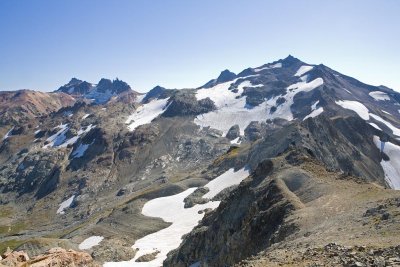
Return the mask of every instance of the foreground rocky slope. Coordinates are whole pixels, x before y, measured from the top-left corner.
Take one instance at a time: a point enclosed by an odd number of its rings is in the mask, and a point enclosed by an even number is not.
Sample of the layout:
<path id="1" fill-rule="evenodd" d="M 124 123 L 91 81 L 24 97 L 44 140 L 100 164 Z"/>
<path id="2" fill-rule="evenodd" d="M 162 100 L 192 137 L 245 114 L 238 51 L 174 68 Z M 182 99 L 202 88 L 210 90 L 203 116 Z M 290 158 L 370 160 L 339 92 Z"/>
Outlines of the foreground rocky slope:
<path id="1" fill-rule="evenodd" d="M 84 252 L 78 252 L 71 250 L 67 250 L 60 248 L 54 248 L 44 253 L 46 254 L 39 255 L 31 259 L 29 257 L 25 252 L 21 251 L 18 252 L 14 251 L 8 251 L 3 254 L 0 260 L 0 266 L 13 266 L 17 267 L 28 266 L 36 267 L 57 266 L 63 267 L 74 266 L 83 266 L 92 267 L 101 266 L 97 263 L 95 263 L 90 255 Z"/>
<path id="2" fill-rule="evenodd" d="M 219 77 L 196 89 L 168 89 L 158 86 L 143 95 L 136 93 L 124 81 L 102 79 L 97 85 L 75 79 L 58 89 L 54 95 L 62 95 L 74 101 L 56 108 L 47 108 L 47 112 L 29 114 L 29 121 L 5 120 L 0 124 L 1 143 L 0 148 L 0 253 L 8 247 L 28 252 L 31 257 L 35 257 L 54 247 L 86 251 L 97 261 L 108 266 L 160 266 L 165 259 L 164 266 L 221 266 L 269 264 L 293 264 L 289 260 L 305 256 L 304 265 L 315 261 L 314 251 L 324 250 L 328 243 L 336 242 L 338 252 L 344 245 L 357 249 L 362 246 L 383 251 L 384 258 L 397 257 L 396 242 L 399 237 L 399 208 L 396 203 L 399 196 L 400 178 L 400 94 L 388 88 L 367 85 L 322 65 L 310 65 L 291 56 L 256 68 L 249 68 L 237 74 L 224 70 Z M 173 234 L 167 232 L 181 222 L 187 223 Z M 326 254 L 320 252 L 322 264 L 336 265 L 336 261 L 322 261 Z M 168 201 L 172 201 L 170 207 L 158 208 Z"/>

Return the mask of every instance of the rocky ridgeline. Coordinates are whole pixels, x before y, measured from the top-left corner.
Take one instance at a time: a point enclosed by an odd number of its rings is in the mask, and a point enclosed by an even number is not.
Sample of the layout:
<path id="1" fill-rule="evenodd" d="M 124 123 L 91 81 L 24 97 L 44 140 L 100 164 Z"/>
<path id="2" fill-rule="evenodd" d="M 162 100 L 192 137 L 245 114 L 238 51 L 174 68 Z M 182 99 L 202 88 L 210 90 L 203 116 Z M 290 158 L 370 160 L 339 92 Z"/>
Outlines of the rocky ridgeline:
<path id="1" fill-rule="evenodd" d="M 249 260 L 246 260 L 234 266 L 236 267 L 244 267 L 277 266 L 304 266 L 311 267 L 334 266 L 357 267 L 371 267 L 400 266 L 400 246 L 381 248 L 376 248 L 364 246 L 345 246 L 335 243 L 330 243 L 322 247 L 310 248 L 303 251 L 291 250 L 286 249 L 277 253 L 263 253 Z"/>
<path id="2" fill-rule="evenodd" d="M 0 261 L 0 267 L 22 267 L 24 266 L 39 267 L 58 266 L 56 267 L 79 266 L 96 267 L 100 266 L 98 263 L 94 262 L 91 256 L 87 253 L 83 252 L 79 252 L 72 250 L 67 250 L 60 248 L 52 248 L 45 253 L 32 258 L 29 257 L 28 254 L 23 251 L 12 251 L 9 249 L 1 256 Z"/>

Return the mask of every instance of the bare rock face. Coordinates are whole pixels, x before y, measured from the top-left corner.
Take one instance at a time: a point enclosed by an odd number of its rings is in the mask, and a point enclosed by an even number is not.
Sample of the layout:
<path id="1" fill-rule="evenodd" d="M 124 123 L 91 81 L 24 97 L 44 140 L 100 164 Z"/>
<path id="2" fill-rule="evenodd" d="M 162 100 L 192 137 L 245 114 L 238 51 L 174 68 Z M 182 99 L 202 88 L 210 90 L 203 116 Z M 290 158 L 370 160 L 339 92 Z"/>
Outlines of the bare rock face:
<path id="1" fill-rule="evenodd" d="M 246 138 L 250 140 L 251 141 L 255 141 L 261 138 L 262 138 L 263 135 L 265 135 L 265 126 L 260 123 L 256 121 L 253 121 L 248 125 L 244 131 L 245 133 Z"/>
<path id="2" fill-rule="evenodd" d="M 19 267 L 25 266 L 38 267 L 56 266 L 60 267 L 75 266 L 81 266 L 96 267 L 101 265 L 94 262 L 91 256 L 87 253 L 83 252 L 79 252 L 72 250 L 67 250 L 60 248 L 52 248 L 44 254 L 39 255 L 31 259 L 29 257 L 26 252 L 20 251 L 8 251 L 1 257 L 5 258 L 0 261 L 0 266 Z"/>
<path id="3" fill-rule="evenodd" d="M 229 130 L 227 134 L 226 133 L 226 138 L 230 139 L 228 140 L 233 140 L 240 136 L 240 129 L 238 125 L 233 125 Z"/>

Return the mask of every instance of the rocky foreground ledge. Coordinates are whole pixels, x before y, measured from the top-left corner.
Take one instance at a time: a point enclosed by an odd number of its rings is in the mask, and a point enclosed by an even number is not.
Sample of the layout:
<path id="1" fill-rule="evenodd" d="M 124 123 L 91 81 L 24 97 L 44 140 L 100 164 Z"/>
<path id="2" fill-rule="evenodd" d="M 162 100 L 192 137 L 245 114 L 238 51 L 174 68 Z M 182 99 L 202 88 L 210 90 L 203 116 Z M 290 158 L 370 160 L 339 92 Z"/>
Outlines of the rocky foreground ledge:
<path id="1" fill-rule="evenodd" d="M 384 248 L 380 248 L 365 246 L 345 246 L 334 243 L 330 243 L 322 247 L 302 249 L 277 249 L 270 252 L 264 252 L 247 260 L 243 261 L 234 267 L 247 267 L 276 266 L 302 266 L 307 267 L 334 266 L 359 267 L 364 267 L 375 266 L 379 267 L 392 266 L 400 266 L 400 246 L 393 246 Z"/>
<path id="2" fill-rule="evenodd" d="M 27 266 L 34 267 L 42 267 L 55 266 L 59 267 L 76 266 L 97 267 L 101 264 L 96 263 L 93 259 L 88 253 L 71 250 L 66 250 L 62 248 L 52 248 L 45 253 L 37 256 L 31 259 L 28 254 L 23 251 L 12 251 L 9 249 L 1 256 L 0 261 L 0 267 L 23 267 Z"/>

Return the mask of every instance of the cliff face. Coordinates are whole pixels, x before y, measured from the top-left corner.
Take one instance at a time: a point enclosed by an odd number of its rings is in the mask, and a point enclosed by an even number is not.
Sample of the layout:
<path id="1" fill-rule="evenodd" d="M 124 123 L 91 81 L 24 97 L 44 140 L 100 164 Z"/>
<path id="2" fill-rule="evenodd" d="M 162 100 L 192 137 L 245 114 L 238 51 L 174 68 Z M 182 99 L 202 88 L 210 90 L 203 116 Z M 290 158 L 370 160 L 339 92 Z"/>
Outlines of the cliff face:
<path id="1" fill-rule="evenodd" d="M 284 219 L 289 213 L 297 208 L 299 204 L 288 195 L 287 190 L 280 180 L 271 179 L 270 175 L 274 168 L 272 160 L 264 160 L 260 164 L 250 177 L 246 180 L 224 200 L 216 211 L 206 216 L 200 224 L 186 237 L 178 250 L 170 254 L 163 266 L 186 266 L 198 262 L 212 266 L 229 266 L 266 248 L 273 243 L 281 240 L 296 230 L 296 226 L 291 224 L 283 224 Z"/>
<path id="2" fill-rule="evenodd" d="M 223 266 L 279 266 L 276 264 L 304 264 L 317 261 L 316 255 L 329 243 L 335 242 L 349 246 L 359 245 L 371 246 L 384 252 L 387 246 L 396 246 L 396 237 L 400 232 L 400 227 L 392 222 L 400 221 L 400 215 L 396 212 L 399 192 L 386 190 L 379 186 L 373 185 L 362 179 L 329 169 L 309 154 L 296 148 L 292 148 L 278 156 L 261 162 L 249 178 L 245 180 L 223 200 L 217 209 L 209 213 L 191 233 L 184 237 L 180 247 L 169 254 L 164 266 Z M 355 263 L 356 259 L 349 253 L 358 249 L 349 247 L 346 253 L 337 252 L 340 257 L 327 259 L 327 253 L 320 253 L 321 258 L 325 257 L 324 264 L 332 266 L 343 258 L 343 262 Z M 386 260 L 396 255 L 396 248 L 387 250 Z M 393 236 L 385 236 L 384 232 L 390 232 Z M 314 250 L 307 250 L 311 246 Z"/>

